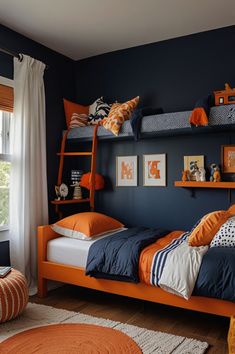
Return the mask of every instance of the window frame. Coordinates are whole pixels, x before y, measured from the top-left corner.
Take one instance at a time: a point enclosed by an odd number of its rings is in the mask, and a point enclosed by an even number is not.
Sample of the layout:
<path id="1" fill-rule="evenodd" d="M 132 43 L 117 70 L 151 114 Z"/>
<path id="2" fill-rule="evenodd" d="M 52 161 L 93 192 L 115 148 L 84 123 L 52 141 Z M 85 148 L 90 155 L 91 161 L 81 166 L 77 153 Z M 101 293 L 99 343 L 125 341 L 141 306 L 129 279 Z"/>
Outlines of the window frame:
<path id="1" fill-rule="evenodd" d="M 6 78 L 2 76 L 0 76 L 0 84 L 3 85 L 11 87 L 15 88 L 14 87 L 14 81 L 11 79 Z M 0 153 L 0 160 L 2 161 L 11 162 L 11 154 L 4 154 Z M 4 225 L 0 226 L 0 232 L 9 230 L 9 225 L 5 224 L 7 225 Z"/>

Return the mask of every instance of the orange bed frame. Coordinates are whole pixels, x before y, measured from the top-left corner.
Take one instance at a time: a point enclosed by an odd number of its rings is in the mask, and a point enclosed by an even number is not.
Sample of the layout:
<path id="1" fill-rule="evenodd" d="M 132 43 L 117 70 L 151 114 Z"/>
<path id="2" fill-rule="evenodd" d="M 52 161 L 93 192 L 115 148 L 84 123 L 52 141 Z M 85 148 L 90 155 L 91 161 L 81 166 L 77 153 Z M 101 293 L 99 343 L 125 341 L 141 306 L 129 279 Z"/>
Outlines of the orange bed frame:
<path id="1" fill-rule="evenodd" d="M 231 331 L 234 331 L 235 321 L 235 304 L 234 302 L 211 298 L 196 296 L 192 296 L 188 301 L 182 298 L 164 291 L 162 289 L 140 283 L 137 284 L 93 278 L 86 276 L 83 268 L 65 265 L 47 261 L 47 242 L 61 236 L 51 229 L 50 225 L 38 227 L 38 297 L 45 297 L 47 294 L 47 280 L 53 280 L 80 286 L 106 292 L 130 297 L 153 302 L 182 308 L 231 318 L 230 324 L 229 339 L 231 336 Z M 235 346 L 235 337 L 234 338 L 233 346 Z M 234 351 L 230 351 L 230 353 L 235 353 L 235 349 Z M 232 337 L 235 336 L 235 333 L 232 333 Z"/>

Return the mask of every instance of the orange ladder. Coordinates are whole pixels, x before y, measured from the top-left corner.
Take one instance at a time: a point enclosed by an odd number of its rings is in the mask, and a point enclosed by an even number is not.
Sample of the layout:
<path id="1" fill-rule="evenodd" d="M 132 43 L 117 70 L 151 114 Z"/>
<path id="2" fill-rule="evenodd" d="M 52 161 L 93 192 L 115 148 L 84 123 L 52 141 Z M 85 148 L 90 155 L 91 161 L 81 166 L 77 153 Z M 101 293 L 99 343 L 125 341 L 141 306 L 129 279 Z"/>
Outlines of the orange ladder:
<path id="1" fill-rule="evenodd" d="M 63 218 L 62 217 L 62 213 L 58 206 L 65 204 L 88 203 L 90 204 L 90 211 L 94 211 L 95 188 L 95 183 L 96 163 L 97 141 L 97 135 L 98 125 L 96 125 L 94 129 L 93 139 L 92 144 L 92 150 L 87 152 L 65 152 L 65 147 L 68 134 L 69 130 L 64 133 L 62 140 L 60 152 L 56 155 L 60 156 L 59 169 L 57 181 L 57 186 L 61 185 L 62 181 L 64 162 L 64 158 L 68 156 L 78 156 L 91 157 L 91 162 L 90 189 L 89 198 L 79 199 L 54 200 L 50 202 L 55 205 L 55 209 L 57 214 L 59 215 L 59 219 Z"/>

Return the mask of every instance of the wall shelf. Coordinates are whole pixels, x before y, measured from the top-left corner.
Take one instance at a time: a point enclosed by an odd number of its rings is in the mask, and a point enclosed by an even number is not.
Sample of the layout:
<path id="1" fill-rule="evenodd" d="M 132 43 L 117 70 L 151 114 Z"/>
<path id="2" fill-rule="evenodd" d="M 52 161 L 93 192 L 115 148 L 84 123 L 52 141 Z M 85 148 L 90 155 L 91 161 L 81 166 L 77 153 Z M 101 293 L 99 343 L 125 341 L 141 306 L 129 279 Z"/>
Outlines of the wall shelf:
<path id="1" fill-rule="evenodd" d="M 231 189 L 235 189 L 235 182 L 212 182 L 206 181 L 206 182 L 188 181 L 185 182 L 181 181 L 175 181 L 174 184 L 175 187 L 194 188 L 214 188 Z"/>
<path id="2" fill-rule="evenodd" d="M 83 203 L 87 203 L 90 202 L 90 198 L 86 198 L 82 199 L 73 199 L 67 200 L 69 199 L 65 200 L 54 200 L 50 202 L 55 205 L 71 204 Z"/>

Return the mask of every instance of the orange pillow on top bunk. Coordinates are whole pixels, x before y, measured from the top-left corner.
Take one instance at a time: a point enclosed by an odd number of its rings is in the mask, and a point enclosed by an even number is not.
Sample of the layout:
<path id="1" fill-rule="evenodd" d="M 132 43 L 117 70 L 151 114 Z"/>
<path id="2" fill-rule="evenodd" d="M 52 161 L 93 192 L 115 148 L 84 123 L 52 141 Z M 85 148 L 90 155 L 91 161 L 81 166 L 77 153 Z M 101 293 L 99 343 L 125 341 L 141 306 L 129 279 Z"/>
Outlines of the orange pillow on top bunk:
<path id="1" fill-rule="evenodd" d="M 83 119 L 84 119 L 84 115 L 87 115 L 87 120 L 88 118 L 89 110 L 89 106 L 84 106 L 77 103 L 72 102 L 66 99 L 63 99 L 64 104 L 64 108 L 66 119 L 67 128 L 69 128 L 72 117 L 74 119 L 79 117 L 79 115 L 83 115 Z M 86 125 L 85 123 L 84 125 Z"/>
<path id="2" fill-rule="evenodd" d="M 199 223 L 193 230 L 190 235 L 189 238 L 188 242 L 190 246 L 196 246 L 196 247 L 208 245 L 210 244 L 215 235 L 223 224 L 232 216 L 228 211 L 224 211 L 223 210 L 219 211 L 215 211 L 204 216 Z"/>
<path id="3" fill-rule="evenodd" d="M 139 101 L 139 95 L 131 100 L 128 101 L 124 103 L 115 103 L 113 104 L 107 117 L 102 120 L 101 123 L 106 129 L 111 131 L 113 134 L 117 136 L 121 127 L 124 122 L 124 121 L 129 119 L 132 113 L 137 106 Z"/>
<path id="4" fill-rule="evenodd" d="M 100 213 L 94 212 L 84 212 L 75 214 L 65 218 L 57 222 L 51 226 L 54 231 L 61 235 L 77 239 L 84 240 L 91 240 L 92 238 L 100 236 L 110 232 L 122 229 L 124 225 L 115 219 Z"/>

